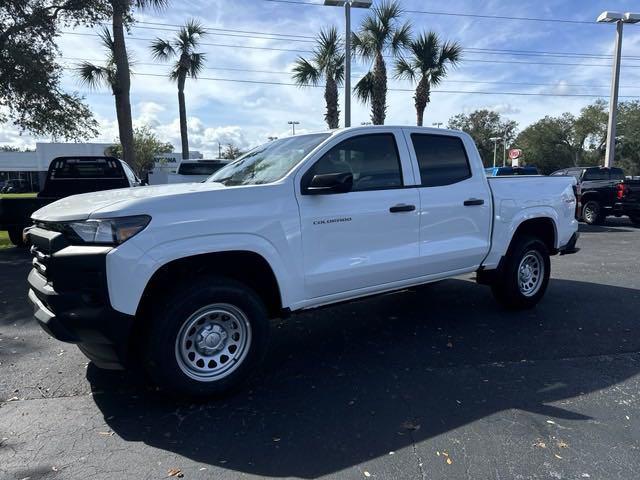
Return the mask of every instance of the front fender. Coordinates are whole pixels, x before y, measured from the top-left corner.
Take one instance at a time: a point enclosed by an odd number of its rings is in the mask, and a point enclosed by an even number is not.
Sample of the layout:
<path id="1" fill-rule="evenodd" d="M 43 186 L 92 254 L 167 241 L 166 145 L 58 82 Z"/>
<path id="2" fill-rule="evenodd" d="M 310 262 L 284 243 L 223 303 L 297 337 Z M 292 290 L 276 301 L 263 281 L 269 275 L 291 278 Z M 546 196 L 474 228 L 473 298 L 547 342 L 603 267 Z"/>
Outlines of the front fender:
<path id="1" fill-rule="evenodd" d="M 262 256 L 271 267 L 278 283 L 283 307 L 290 304 L 289 298 L 293 282 L 285 273 L 286 269 L 281 256 L 273 245 L 263 237 L 253 234 L 214 234 L 181 239 L 159 244 L 144 252 L 133 242 L 125 243 L 107 255 L 107 280 L 110 303 L 115 310 L 131 315 L 135 315 L 143 293 L 148 283 L 156 272 L 165 265 L 175 260 L 203 254 L 230 251 L 248 251 Z M 302 286 L 302 281 L 296 283 Z"/>

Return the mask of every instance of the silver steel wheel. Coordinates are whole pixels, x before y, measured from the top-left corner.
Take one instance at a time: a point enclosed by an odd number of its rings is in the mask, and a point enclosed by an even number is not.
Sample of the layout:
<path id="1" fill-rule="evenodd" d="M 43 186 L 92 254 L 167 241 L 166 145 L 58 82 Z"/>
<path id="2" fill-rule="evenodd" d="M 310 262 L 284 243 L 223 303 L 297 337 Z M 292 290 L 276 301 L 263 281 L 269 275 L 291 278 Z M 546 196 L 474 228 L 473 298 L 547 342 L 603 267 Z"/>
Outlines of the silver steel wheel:
<path id="1" fill-rule="evenodd" d="M 219 303 L 206 306 L 198 310 L 185 321 L 176 338 L 175 353 L 178 364 L 183 372 L 192 379 L 203 382 L 211 382 L 220 380 L 226 377 L 236 370 L 246 357 L 250 347 L 252 338 L 251 326 L 244 312 L 230 304 Z"/>
<path id="2" fill-rule="evenodd" d="M 520 262 L 518 269 L 518 285 L 520 293 L 527 297 L 530 297 L 536 294 L 539 290 L 542 284 L 545 274 L 544 267 L 544 261 L 542 255 L 537 251 L 534 250 L 527 252 Z"/>

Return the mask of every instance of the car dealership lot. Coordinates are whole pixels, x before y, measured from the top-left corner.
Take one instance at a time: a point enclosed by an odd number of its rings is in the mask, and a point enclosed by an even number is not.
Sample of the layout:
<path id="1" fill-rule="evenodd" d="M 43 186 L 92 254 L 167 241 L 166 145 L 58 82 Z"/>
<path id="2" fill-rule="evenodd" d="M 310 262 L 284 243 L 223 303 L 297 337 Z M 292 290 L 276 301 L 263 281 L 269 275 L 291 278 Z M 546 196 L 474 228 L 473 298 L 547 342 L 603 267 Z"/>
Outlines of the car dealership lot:
<path id="1" fill-rule="evenodd" d="M 299 315 L 276 323 L 269 353 L 261 372 L 246 389 L 223 400 L 197 404 L 164 398 L 139 386 L 133 376 L 93 369 L 75 347 L 52 340 L 34 323 L 26 296 L 26 278 L 31 258 L 11 248 L 0 252 L 0 478 L 163 478 L 179 469 L 186 478 L 292 477 L 375 478 L 637 478 L 640 474 L 640 270 L 640 232 L 623 219 L 610 219 L 605 227 L 581 227 L 580 254 L 552 258 L 552 281 L 546 296 L 534 311 L 508 314 L 497 307 L 488 289 L 463 278 Z"/>

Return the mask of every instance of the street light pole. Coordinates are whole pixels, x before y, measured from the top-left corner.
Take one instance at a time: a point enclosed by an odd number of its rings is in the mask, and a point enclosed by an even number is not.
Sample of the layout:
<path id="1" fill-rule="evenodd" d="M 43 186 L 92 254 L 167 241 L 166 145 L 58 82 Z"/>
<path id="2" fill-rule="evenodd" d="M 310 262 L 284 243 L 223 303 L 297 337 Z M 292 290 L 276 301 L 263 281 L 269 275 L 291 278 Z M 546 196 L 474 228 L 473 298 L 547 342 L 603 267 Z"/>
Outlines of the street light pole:
<path id="1" fill-rule="evenodd" d="M 346 1 L 344 6 L 345 8 L 345 14 L 346 26 L 345 30 L 346 34 L 345 39 L 345 69 L 344 82 L 345 90 L 344 94 L 345 118 L 345 128 L 351 127 L 351 1 Z"/>
<path id="2" fill-rule="evenodd" d="M 506 140 L 507 139 L 503 138 L 503 167 L 507 166 L 506 165 Z"/>
<path id="3" fill-rule="evenodd" d="M 619 88 L 620 67 L 623 29 L 624 23 L 636 23 L 640 22 L 640 15 L 631 13 L 624 14 L 606 11 L 601 13 L 597 20 L 600 23 L 616 23 L 616 36 L 614 56 L 612 71 L 612 83 L 611 87 L 606 147 L 606 152 L 604 166 L 608 168 L 613 167 L 615 156 L 615 149 L 616 129 Z"/>
<path id="4" fill-rule="evenodd" d="M 345 12 L 345 52 L 344 85 L 345 89 L 344 94 L 344 121 L 345 127 L 351 127 L 351 8 L 370 8 L 372 5 L 372 0 L 324 0 L 324 6 L 344 6 Z"/>
<path id="5" fill-rule="evenodd" d="M 615 143 L 619 87 L 620 65 L 623 29 L 623 21 L 621 20 L 616 22 L 616 35 L 614 59 L 612 73 L 612 83 L 611 87 L 607 136 L 606 153 L 604 166 L 610 168 L 613 166 L 615 155 Z"/>
<path id="6" fill-rule="evenodd" d="M 292 135 L 295 136 L 295 125 L 299 125 L 301 123 L 298 121 L 288 121 L 288 124 L 291 125 L 292 129 Z"/>
<path id="7" fill-rule="evenodd" d="M 489 140 L 494 142 L 494 152 L 493 165 L 494 169 L 496 167 L 497 151 L 497 143 L 503 138 L 499 137 L 491 137 Z"/>

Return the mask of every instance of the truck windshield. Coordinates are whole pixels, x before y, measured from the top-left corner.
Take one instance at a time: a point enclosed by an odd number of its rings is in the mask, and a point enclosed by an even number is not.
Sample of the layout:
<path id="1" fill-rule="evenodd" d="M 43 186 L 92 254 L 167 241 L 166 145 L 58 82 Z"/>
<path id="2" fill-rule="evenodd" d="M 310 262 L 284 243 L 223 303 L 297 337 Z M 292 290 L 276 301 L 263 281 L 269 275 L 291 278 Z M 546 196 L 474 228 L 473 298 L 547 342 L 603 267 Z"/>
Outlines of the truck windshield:
<path id="1" fill-rule="evenodd" d="M 273 141 L 255 148 L 223 168 L 207 179 L 207 182 L 217 182 L 229 186 L 267 184 L 276 181 L 283 177 L 309 153 L 331 135 L 329 133 L 319 134 L 301 135 Z"/>

